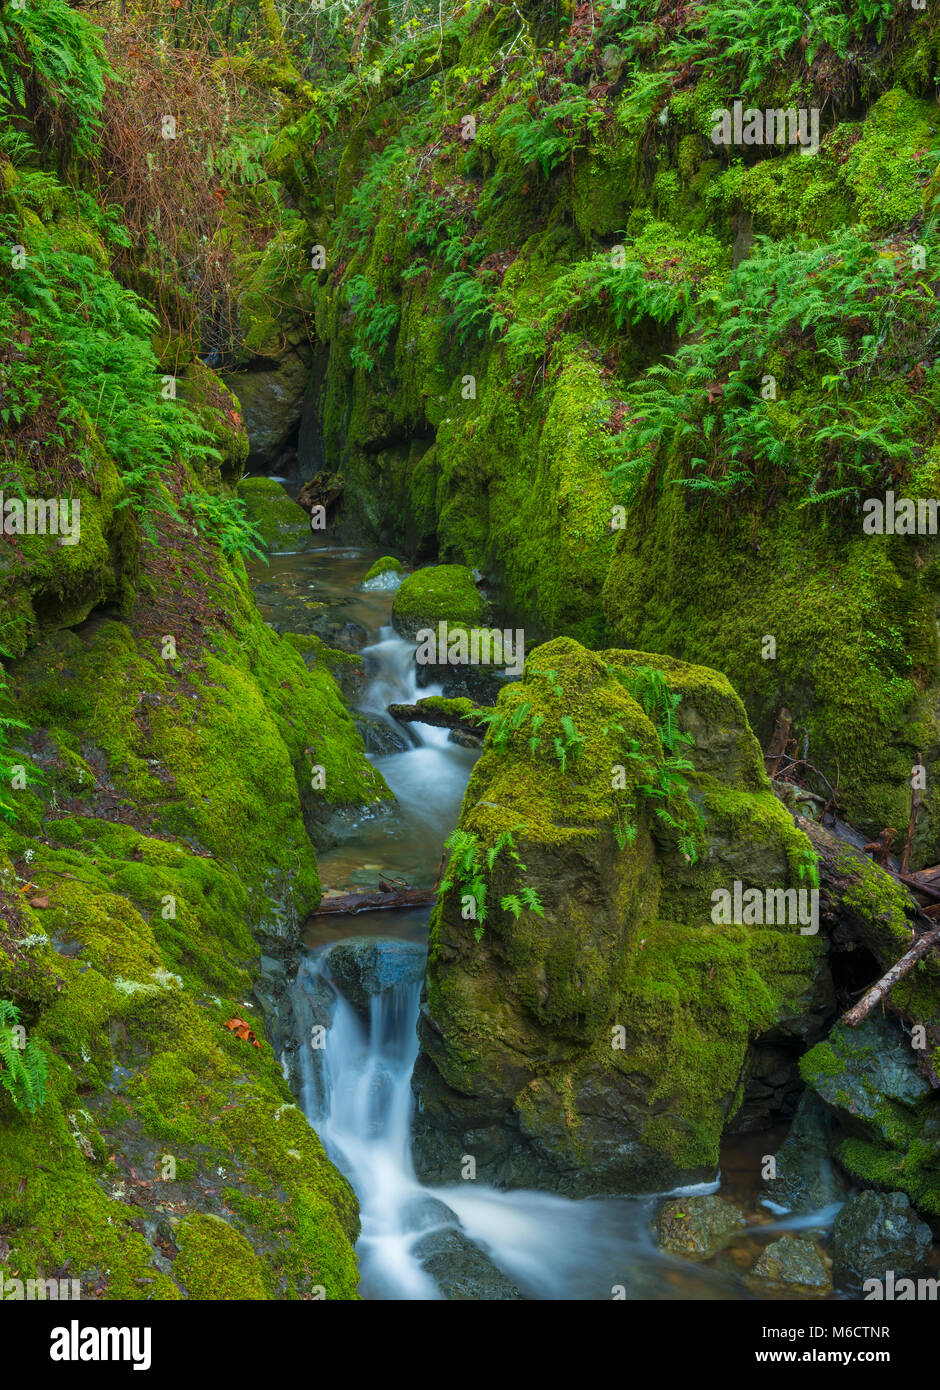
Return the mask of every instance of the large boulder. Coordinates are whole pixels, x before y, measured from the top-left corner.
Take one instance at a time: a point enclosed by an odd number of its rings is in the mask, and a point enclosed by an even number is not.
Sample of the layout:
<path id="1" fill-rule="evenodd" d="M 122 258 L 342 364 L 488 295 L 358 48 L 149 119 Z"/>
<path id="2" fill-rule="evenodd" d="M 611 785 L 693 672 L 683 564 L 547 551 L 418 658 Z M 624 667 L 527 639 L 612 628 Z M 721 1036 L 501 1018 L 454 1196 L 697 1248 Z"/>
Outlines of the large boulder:
<path id="1" fill-rule="evenodd" d="M 485 748 L 469 783 L 451 860 L 432 920 L 426 991 L 419 1027 L 422 1050 L 416 1070 L 416 1162 L 424 1176 L 453 1180 L 463 1154 L 475 1155 L 478 1175 L 505 1185 L 541 1185 L 575 1193 L 662 1190 L 716 1175 L 720 1136 L 746 1097 L 751 1044 L 776 1032 L 814 992 L 815 977 L 826 970 L 824 942 L 792 921 L 744 925 L 715 919 L 715 891 L 758 890 L 808 888 L 812 859 L 807 841 L 769 789 L 759 748 L 731 686 L 719 673 L 636 652 L 590 652 L 564 637 L 531 652 L 521 681 L 503 690 Z M 694 766 L 684 773 L 676 762 L 685 754 Z"/>
<path id="2" fill-rule="evenodd" d="M 274 361 L 265 361 L 257 367 L 223 378 L 225 386 L 237 397 L 245 430 L 248 436 L 251 458 L 257 462 L 274 462 L 299 426 L 310 375 L 310 361 L 304 352 L 291 349 Z"/>

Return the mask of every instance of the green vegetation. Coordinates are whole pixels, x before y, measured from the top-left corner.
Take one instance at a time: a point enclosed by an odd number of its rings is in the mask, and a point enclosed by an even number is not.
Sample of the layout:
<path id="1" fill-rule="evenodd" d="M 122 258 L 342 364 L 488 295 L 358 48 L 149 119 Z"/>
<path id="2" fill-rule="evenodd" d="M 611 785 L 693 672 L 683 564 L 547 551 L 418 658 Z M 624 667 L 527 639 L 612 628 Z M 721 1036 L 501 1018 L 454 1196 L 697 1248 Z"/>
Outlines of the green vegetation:
<path id="1" fill-rule="evenodd" d="M 19 1111 L 33 1114 L 45 1104 L 46 1096 L 47 1066 L 42 1047 L 27 1036 L 21 1040 L 20 1012 L 11 1000 L 0 999 L 0 1084 Z"/>

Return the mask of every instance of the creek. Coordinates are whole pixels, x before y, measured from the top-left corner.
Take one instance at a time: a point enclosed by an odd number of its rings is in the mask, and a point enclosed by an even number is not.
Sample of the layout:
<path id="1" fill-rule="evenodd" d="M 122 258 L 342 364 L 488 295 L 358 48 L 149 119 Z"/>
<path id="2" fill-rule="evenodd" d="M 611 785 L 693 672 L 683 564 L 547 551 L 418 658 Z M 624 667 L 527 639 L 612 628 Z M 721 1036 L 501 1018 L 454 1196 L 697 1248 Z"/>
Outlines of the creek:
<path id="1" fill-rule="evenodd" d="M 350 1181 L 360 1201 L 362 1232 L 358 1248 L 363 1298 L 390 1300 L 521 1296 L 528 1299 L 738 1299 L 754 1297 L 739 1278 L 767 1237 L 791 1227 L 821 1234 L 831 1223 L 836 1207 L 812 1217 L 776 1222 L 759 1200 L 760 1155 L 774 1152 L 786 1129 L 732 1142 L 722 1154 L 723 1179 L 676 1195 L 719 1190 L 743 1207 L 753 1224 L 723 1255 L 721 1269 L 705 1269 L 662 1253 L 655 1244 L 652 1223 L 663 1195 L 572 1200 L 541 1191 L 500 1191 L 471 1180 L 431 1189 L 418 1182 L 411 1159 L 412 1071 L 417 1055 L 420 978 L 400 979 L 362 1003 L 342 993 L 330 956 L 343 941 L 394 952 L 395 941 L 426 952 L 430 909 L 313 918 L 306 927 L 303 959 L 293 986 L 328 1024 L 320 1047 L 303 1030 L 297 1051 L 303 1108 L 333 1161 Z M 393 810 L 363 812 L 343 825 L 339 844 L 318 856 L 323 885 L 344 892 L 375 886 L 379 876 L 398 876 L 417 888 L 434 885 L 445 839 L 457 822 L 464 789 L 477 753 L 450 742 L 448 730 L 393 724 L 385 706 L 440 692 L 415 685 L 414 645 L 399 638 L 390 626 L 391 590 L 364 592 L 359 583 L 379 552 L 310 546 L 296 553 L 270 555 L 270 565 L 250 568 L 262 616 L 285 631 L 324 631 L 324 622 L 362 646 L 365 678 L 351 700 L 371 729 L 385 727 L 397 751 L 370 753 L 397 798 Z"/>

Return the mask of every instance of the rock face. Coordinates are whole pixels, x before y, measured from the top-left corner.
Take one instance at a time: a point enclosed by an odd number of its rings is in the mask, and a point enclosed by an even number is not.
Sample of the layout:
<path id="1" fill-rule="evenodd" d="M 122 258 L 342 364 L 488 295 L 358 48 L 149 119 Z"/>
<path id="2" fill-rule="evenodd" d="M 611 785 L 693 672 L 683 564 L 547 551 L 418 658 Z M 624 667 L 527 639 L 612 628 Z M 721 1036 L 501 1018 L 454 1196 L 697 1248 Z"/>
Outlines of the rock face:
<path id="1" fill-rule="evenodd" d="M 807 1298 L 828 1296 L 832 1289 L 832 1280 L 829 1265 L 818 1247 L 811 1241 L 791 1236 L 786 1236 L 769 1244 L 745 1278 L 745 1283 L 761 1296 Z"/>
<path id="2" fill-rule="evenodd" d="M 463 1154 L 475 1155 L 478 1175 L 505 1185 L 536 1184 L 574 1193 L 661 1190 L 715 1175 L 721 1133 L 747 1097 L 748 1058 L 754 1041 L 772 1037 L 799 1054 L 808 1024 L 788 1034 L 788 1022 L 819 1000 L 807 1031 L 820 1037 L 831 1016 L 823 942 L 791 923 L 723 925 L 712 920 L 714 890 L 796 888 L 809 870 L 808 843 L 768 788 L 759 751 L 739 701 L 722 675 L 665 658 L 630 652 L 590 653 L 570 639 L 557 639 L 530 654 L 522 681 L 502 691 L 495 724 L 468 786 L 451 862 L 432 922 L 427 982 L 420 1023 L 415 1154 L 419 1172 L 432 1180 L 453 1180 Z M 765 1116 L 775 1113 L 776 1092 L 762 1101 Z M 686 753 L 694 769 L 683 773 L 675 760 Z"/>
<path id="3" fill-rule="evenodd" d="M 696 1262 L 708 1260 L 724 1248 L 732 1237 L 744 1229 L 746 1222 L 743 1213 L 718 1195 L 702 1195 L 668 1200 L 661 1210 L 658 1221 L 658 1235 L 660 1248 L 672 1255 Z"/>
<path id="4" fill-rule="evenodd" d="M 225 384 L 237 397 L 250 446 L 250 459 L 256 463 L 274 463 L 299 425 L 309 377 L 310 366 L 308 357 L 300 351 L 290 350 L 276 361 L 266 363 L 258 368 L 235 374 L 225 379 Z"/>
<path id="5" fill-rule="evenodd" d="M 866 1190 L 849 1200 L 837 1216 L 833 1230 L 833 1254 L 837 1269 L 842 1275 L 859 1284 L 868 1279 L 884 1280 L 889 1270 L 897 1276 L 913 1276 L 924 1272 L 931 1245 L 931 1229 L 916 1217 L 905 1194 L 898 1192 L 883 1194 Z"/>

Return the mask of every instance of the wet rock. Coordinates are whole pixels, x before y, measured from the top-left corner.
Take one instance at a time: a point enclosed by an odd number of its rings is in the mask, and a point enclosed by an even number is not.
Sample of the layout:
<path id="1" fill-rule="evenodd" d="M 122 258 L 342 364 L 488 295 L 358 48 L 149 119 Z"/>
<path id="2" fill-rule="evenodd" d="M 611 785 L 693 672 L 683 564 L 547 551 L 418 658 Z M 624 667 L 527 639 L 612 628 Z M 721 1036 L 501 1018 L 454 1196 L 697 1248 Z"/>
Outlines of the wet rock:
<path id="1" fill-rule="evenodd" d="M 913 1111 L 919 1102 L 931 1095 L 930 1083 L 918 1070 L 917 1055 L 897 1018 L 873 1013 L 853 1029 L 839 1023 L 825 1041 L 816 1045 L 802 1060 L 801 1070 L 809 1085 L 852 1128 L 874 1138 L 890 1140 L 894 1122 L 893 1106 L 901 1106 L 901 1113 Z"/>
<path id="2" fill-rule="evenodd" d="M 670 1254 L 695 1262 L 707 1260 L 724 1248 L 734 1236 L 746 1227 L 745 1215 L 725 1199 L 714 1194 L 670 1199 L 664 1205 L 658 1218 L 658 1235 L 660 1248 Z"/>
<path id="3" fill-rule="evenodd" d="M 799 865 L 811 847 L 766 784 L 762 755 L 737 697 L 721 674 L 645 652 L 590 652 L 568 637 L 540 645 L 521 680 L 503 691 L 498 710 L 509 717 L 502 747 L 489 739 L 476 765 L 459 822 L 486 868 L 488 918 L 481 933 L 469 931 L 461 909 L 475 870 L 459 867 L 435 914 L 436 948 L 429 962 L 426 1004 L 418 1019 L 422 1056 L 414 1072 L 416 1168 L 425 1181 L 452 1181 L 462 1153 L 477 1153 L 480 1178 L 585 1195 L 670 1190 L 716 1176 L 721 1135 L 739 1109 L 755 1039 L 781 1030 L 770 1072 L 759 1077 L 762 1110 L 795 1101 L 793 1061 L 800 1051 L 798 1015 L 828 995 L 826 940 L 792 930 L 738 927 L 715 931 L 708 926 L 715 883 L 797 890 Z M 657 816 L 636 761 L 661 762 L 665 702 L 691 739 L 688 826 L 700 805 L 706 822 L 696 863 Z M 467 1137 L 482 1131 L 501 1136 L 484 1161 Z M 628 795 L 611 787 L 609 768 L 622 765 Z M 503 850 L 506 834 L 514 835 L 517 858 Z M 523 907 L 518 915 L 500 905 L 507 899 Z M 623 824 L 625 801 L 638 810 Z M 524 891 L 540 910 L 522 906 Z"/>
<path id="4" fill-rule="evenodd" d="M 868 1278 L 884 1280 L 889 1270 L 897 1276 L 912 1276 L 924 1270 L 931 1248 L 931 1229 L 918 1218 L 905 1194 L 898 1192 L 885 1194 L 868 1190 L 850 1198 L 835 1219 L 832 1238 L 833 1259 L 838 1273 L 859 1285 Z"/>
<path id="5" fill-rule="evenodd" d="M 427 1274 L 435 1280 L 445 1299 L 455 1301 L 497 1301 L 520 1300 L 522 1296 L 518 1289 L 498 1268 L 485 1253 L 460 1230 L 452 1227 L 434 1230 L 419 1239 L 413 1248 L 413 1254 Z"/>
<path id="6" fill-rule="evenodd" d="M 763 1195 L 778 1207 L 800 1214 L 816 1211 L 840 1199 L 845 1193 L 847 1185 L 842 1173 L 831 1161 L 830 1156 L 838 1128 L 836 1119 L 812 1091 L 803 1091 L 789 1134 L 775 1156 L 776 1177 L 763 1180 Z"/>
<path id="7" fill-rule="evenodd" d="M 383 938 L 346 938 L 330 950 L 327 966 L 330 975 L 343 995 L 359 1013 L 368 1014 L 370 998 L 396 985 L 418 982 L 424 977 L 427 950 L 420 944 L 391 937 Z"/>
<path id="8" fill-rule="evenodd" d="M 804 1298 L 825 1297 L 832 1291 L 832 1279 L 829 1264 L 820 1249 L 811 1241 L 793 1236 L 785 1236 L 769 1244 L 743 1281 L 755 1292 L 763 1296 Z"/>
<path id="9" fill-rule="evenodd" d="M 356 726 L 362 738 L 367 754 L 374 756 L 385 756 L 407 750 L 411 746 L 403 734 L 386 721 L 378 717 L 357 714 L 355 718 Z"/>
<path id="10" fill-rule="evenodd" d="M 426 1194 L 419 1194 L 404 1204 L 401 1213 L 402 1226 L 405 1230 L 420 1232 L 444 1226 L 462 1229 L 462 1224 L 455 1212 L 443 1202 Z"/>

